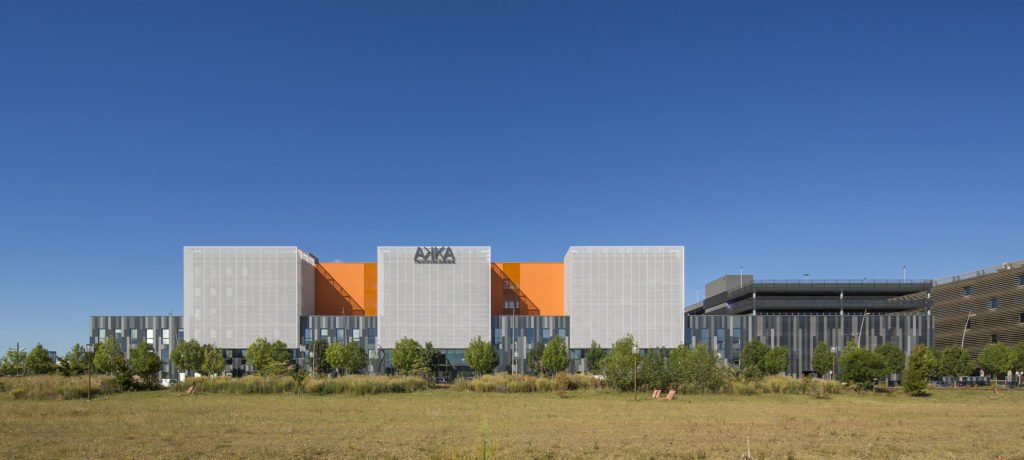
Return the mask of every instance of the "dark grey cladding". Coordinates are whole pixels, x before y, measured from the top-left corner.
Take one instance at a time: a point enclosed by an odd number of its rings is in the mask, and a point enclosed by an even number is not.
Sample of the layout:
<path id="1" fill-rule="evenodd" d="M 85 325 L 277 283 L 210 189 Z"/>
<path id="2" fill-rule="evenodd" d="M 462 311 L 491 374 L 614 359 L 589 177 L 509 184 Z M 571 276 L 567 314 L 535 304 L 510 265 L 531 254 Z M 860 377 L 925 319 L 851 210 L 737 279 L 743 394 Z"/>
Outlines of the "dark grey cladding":
<path id="1" fill-rule="evenodd" d="M 692 347 L 699 343 L 705 343 L 723 359 L 734 364 L 740 364 L 740 351 L 747 342 L 756 339 L 768 346 L 787 346 L 790 351 L 790 366 L 786 374 L 797 376 L 812 372 L 811 357 L 815 346 L 822 341 L 841 350 L 848 341 L 859 339 L 859 345 L 873 348 L 888 342 L 895 344 L 908 355 L 916 345 L 934 346 L 933 316 L 921 314 L 848 315 L 768 315 L 746 316 L 718 315 L 686 315 L 685 320 L 685 331 L 686 343 Z"/>
<path id="2" fill-rule="evenodd" d="M 170 352 L 177 344 L 183 332 L 183 316 L 90 316 L 90 344 L 95 344 L 108 336 L 115 337 L 127 359 L 129 351 L 134 348 L 140 343 L 150 343 L 162 362 L 161 373 L 161 378 L 178 378 L 177 370 L 169 360 Z M 152 336 L 149 335 L 152 330 Z"/>

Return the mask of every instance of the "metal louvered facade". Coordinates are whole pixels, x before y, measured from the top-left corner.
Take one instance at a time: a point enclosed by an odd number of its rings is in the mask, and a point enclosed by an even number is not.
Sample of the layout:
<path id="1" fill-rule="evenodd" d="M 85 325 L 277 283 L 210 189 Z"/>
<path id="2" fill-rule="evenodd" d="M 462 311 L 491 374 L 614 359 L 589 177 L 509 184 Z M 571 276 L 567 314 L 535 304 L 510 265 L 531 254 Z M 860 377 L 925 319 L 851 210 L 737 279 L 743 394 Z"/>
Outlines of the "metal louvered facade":
<path id="1" fill-rule="evenodd" d="M 379 342 L 385 348 L 393 348 L 395 343 L 405 337 L 411 338 L 421 343 L 431 342 L 436 349 L 464 349 L 474 337 L 490 337 L 491 297 L 491 248 L 486 246 L 466 247 L 454 247 L 438 248 L 406 247 L 378 247 L 377 259 Z M 425 249 L 443 249 L 452 251 L 452 258 L 426 259 L 420 256 Z"/>
<path id="2" fill-rule="evenodd" d="M 1011 347 L 1024 342 L 1024 260 L 958 275 L 936 281 L 931 289 L 931 312 L 935 319 L 935 347 L 940 350 L 963 344 L 975 359 L 984 347 L 995 342 L 1001 342 Z"/>
<path id="3" fill-rule="evenodd" d="M 570 348 L 588 348 L 594 340 L 602 346 L 609 347 L 619 339 L 631 333 L 641 348 L 676 347 L 683 341 L 682 325 L 684 312 L 684 248 L 679 246 L 621 247 L 584 247 L 572 246 L 564 258 L 565 294 L 565 314 L 571 317 Z"/>
<path id="4" fill-rule="evenodd" d="M 296 247 L 184 247 L 184 324 L 186 340 L 194 339 L 201 343 L 228 349 L 246 348 L 259 337 L 272 342 L 280 339 L 291 349 L 299 346 L 299 317 L 314 313 L 314 267 L 317 259 Z"/>
<path id="5" fill-rule="evenodd" d="M 852 340 L 858 341 L 862 347 L 874 348 L 885 343 L 894 343 L 908 356 L 915 345 L 933 346 L 933 317 L 925 313 L 914 314 L 850 315 L 768 315 L 746 316 L 722 315 L 690 315 L 686 317 L 686 343 L 691 347 L 703 342 L 725 361 L 740 365 L 740 351 L 747 342 L 756 339 L 770 347 L 785 346 L 789 348 L 790 364 L 787 374 L 797 376 L 812 371 L 811 358 L 815 346 L 822 341 L 841 350 L 846 343 Z"/>

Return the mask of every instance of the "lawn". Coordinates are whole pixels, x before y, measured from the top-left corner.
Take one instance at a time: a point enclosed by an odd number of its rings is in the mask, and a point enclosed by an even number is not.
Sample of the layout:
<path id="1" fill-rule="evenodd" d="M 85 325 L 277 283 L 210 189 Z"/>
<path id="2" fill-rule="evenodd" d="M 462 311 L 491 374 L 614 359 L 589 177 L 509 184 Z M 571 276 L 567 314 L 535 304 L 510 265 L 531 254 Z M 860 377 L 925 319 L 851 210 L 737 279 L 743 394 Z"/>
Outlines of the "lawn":
<path id="1" fill-rule="evenodd" d="M 364 396 L 237 395 L 215 394 L 184 397 L 169 391 L 117 394 L 90 401 L 0 401 L 0 458 L 199 458 L 220 457 L 301 458 L 326 457 L 419 458 L 481 457 L 502 458 L 665 458 L 740 458 L 748 447 L 755 458 L 1024 458 L 1024 392 L 937 391 L 929 398 L 912 398 L 897 394 L 844 394 L 823 399 L 785 395 L 735 396 L 682 396 L 673 401 L 633 400 L 632 394 L 583 391 L 569 392 L 564 399 L 553 393 L 513 394 L 486 394 L 431 390 L 413 393 Z"/>

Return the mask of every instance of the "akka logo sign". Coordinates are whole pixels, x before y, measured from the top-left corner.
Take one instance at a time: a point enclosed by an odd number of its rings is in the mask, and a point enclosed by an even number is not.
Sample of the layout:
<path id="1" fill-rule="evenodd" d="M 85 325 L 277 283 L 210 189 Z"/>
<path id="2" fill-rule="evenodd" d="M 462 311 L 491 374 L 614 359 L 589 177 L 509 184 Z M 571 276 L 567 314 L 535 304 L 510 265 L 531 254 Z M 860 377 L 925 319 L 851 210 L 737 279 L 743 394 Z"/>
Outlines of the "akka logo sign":
<path id="1" fill-rule="evenodd" d="M 450 247 L 417 247 L 417 248 L 414 258 L 415 263 L 420 264 L 454 264 L 456 261 L 453 251 Z"/>

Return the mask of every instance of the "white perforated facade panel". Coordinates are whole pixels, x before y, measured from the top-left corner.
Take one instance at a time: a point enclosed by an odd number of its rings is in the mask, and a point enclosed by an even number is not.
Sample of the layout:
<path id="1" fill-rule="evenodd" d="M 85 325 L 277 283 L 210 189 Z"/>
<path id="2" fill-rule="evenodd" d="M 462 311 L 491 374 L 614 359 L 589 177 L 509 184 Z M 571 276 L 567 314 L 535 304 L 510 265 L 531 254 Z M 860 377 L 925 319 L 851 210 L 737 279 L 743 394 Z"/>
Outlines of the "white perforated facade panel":
<path id="1" fill-rule="evenodd" d="M 417 247 L 378 247 L 378 343 L 385 348 L 392 348 L 397 341 L 405 337 L 416 339 L 421 345 L 430 341 L 435 348 L 448 349 L 465 349 L 473 338 L 480 336 L 487 340 L 490 336 L 490 279 L 491 247 L 451 247 L 455 263 L 416 263 Z"/>
<path id="2" fill-rule="evenodd" d="M 570 348 L 588 348 L 593 340 L 605 348 L 631 333 L 641 348 L 674 347 L 683 342 L 682 329 L 684 305 L 684 248 L 679 246 L 635 247 L 574 247 L 569 249 L 565 257 L 565 314 L 570 317 Z"/>
<path id="3" fill-rule="evenodd" d="M 184 304 L 183 321 L 186 340 L 194 339 L 203 344 L 210 344 L 220 348 L 246 348 L 260 336 L 270 341 L 282 340 L 290 349 L 299 347 L 299 316 L 312 314 L 314 310 L 314 278 L 315 260 L 313 256 L 295 247 L 184 247 Z"/>

